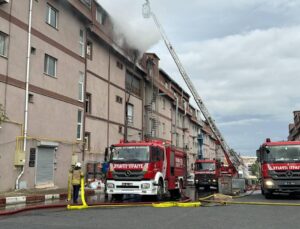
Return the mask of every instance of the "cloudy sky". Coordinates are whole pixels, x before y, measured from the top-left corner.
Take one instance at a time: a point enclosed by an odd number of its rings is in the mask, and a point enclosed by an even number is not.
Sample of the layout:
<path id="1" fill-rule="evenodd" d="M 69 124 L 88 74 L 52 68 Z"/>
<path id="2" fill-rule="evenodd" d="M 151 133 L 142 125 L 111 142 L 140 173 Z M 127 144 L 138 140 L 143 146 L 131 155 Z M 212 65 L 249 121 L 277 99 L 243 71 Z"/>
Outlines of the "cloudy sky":
<path id="1" fill-rule="evenodd" d="M 186 1 L 162 0 L 151 0 L 152 11 L 156 14 L 191 79 L 229 145 L 243 155 L 255 155 L 255 151 L 268 136 L 273 140 L 280 140 L 287 139 L 288 133 L 288 124 L 293 122 L 293 110 L 300 110 L 300 0 L 190 0 Z M 100 4 L 104 6 L 113 17 L 118 25 L 118 31 L 126 34 L 131 43 L 140 49 L 146 51 L 155 52 L 161 58 L 160 67 L 182 85 L 184 84 L 167 49 L 161 40 L 153 21 L 149 19 L 143 19 L 141 11 L 143 0 L 99 0 Z"/>

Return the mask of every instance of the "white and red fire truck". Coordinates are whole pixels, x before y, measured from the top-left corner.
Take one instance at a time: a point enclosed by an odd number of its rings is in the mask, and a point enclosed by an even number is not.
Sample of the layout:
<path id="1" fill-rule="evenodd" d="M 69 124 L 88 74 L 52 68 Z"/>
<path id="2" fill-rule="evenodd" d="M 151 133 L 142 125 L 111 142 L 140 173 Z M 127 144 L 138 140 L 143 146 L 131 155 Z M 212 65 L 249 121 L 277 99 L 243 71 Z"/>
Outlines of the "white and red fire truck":
<path id="1" fill-rule="evenodd" d="M 115 199 L 121 199 L 124 194 L 153 195 L 160 199 L 169 191 L 172 196 L 179 196 L 186 183 L 187 169 L 186 162 L 187 164 L 187 157 L 185 152 L 174 148 L 168 143 L 164 143 L 163 141 L 153 140 L 150 141 L 128 142 L 119 141 L 121 142 L 119 144 L 115 144 L 110 147 L 110 151 L 109 170 L 107 174 L 107 179 L 106 184 L 107 190 L 107 194 L 111 194 Z"/>
<path id="2" fill-rule="evenodd" d="M 300 193 L 300 141 L 290 141 L 272 142 L 268 138 L 265 143 L 262 144 L 257 152 L 258 161 L 260 162 L 260 168 L 262 183 L 261 185 L 262 193 L 266 198 L 270 198 L 273 194 L 281 192 L 290 193 Z"/>

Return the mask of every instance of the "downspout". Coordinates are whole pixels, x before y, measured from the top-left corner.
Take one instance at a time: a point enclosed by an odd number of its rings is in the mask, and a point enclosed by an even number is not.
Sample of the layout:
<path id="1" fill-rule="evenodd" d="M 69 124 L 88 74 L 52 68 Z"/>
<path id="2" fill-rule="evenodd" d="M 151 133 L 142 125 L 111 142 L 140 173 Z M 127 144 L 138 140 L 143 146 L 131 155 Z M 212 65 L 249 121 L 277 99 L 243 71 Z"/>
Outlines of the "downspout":
<path id="1" fill-rule="evenodd" d="M 27 48 L 26 67 L 26 79 L 25 86 L 26 84 L 25 95 L 25 102 L 24 121 L 24 139 L 23 148 L 24 154 L 26 151 L 27 141 L 28 121 L 28 109 L 29 89 L 30 69 L 30 61 L 31 41 L 31 37 L 32 17 L 32 10 L 33 0 L 30 0 L 29 10 L 28 27 L 28 37 Z M 23 165 L 22 168 L 22 170 L 18 177 L 16 181 L 16 189 L 19 189 L 19 183 L 20 179 L 24 173 L 25 165 Z"/>
<path id="2" fill-rule="evenodd" d="M 174 132 L 175 140 L 175 146 L 176 148 L 178 144 L 177 143 L 177 126 L 178 112 L 178 97 L 176 93 L 174 93 L 176 100 L 176 104 L 175 119 L 175 125 L 174 130 L 175 128 Z"/>

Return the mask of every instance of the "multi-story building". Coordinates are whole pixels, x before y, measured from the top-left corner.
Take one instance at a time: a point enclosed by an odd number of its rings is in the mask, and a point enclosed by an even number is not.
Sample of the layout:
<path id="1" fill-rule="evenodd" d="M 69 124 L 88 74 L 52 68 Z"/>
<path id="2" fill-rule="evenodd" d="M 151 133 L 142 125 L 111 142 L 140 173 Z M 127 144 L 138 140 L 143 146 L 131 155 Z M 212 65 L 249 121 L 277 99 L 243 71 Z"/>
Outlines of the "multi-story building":
<path id="1" fill-rule="evenodd" d="M 289 133 L 288 140 L 291 141 L 295 141 L 300 140 L 300 111 L 295 111 L 293 112 L 294 116 L 294 123 L 290 124 L 289 125 Z"/>
<path id="2" fill-rule="evenodd" d="M 109 15 L 95 0 L 65 1 L 48 0 L 42 1 L 26 0 L 22 1 L 13 1 L 0 5 L 0 102 L 4 107 L 9 119 L 0 125 L 0 190 L 53 186 L 66 187 L 69 166 L 76 161 L 87 162 L 104 160 L 104 149 L 121 139 L 138 140 L 149 138 L 161 139 L 188 152 L 188 167 L 190 170 L 199 150 L 197 138 L 203 125 L 197 110 L 189 105 L 189 95 L 165 72 L 159 68 L 159 59 L 153 52 L 146 55 L 139 61 L 135 51 L 117 45 L 114 41 L 113 26 Z"/>

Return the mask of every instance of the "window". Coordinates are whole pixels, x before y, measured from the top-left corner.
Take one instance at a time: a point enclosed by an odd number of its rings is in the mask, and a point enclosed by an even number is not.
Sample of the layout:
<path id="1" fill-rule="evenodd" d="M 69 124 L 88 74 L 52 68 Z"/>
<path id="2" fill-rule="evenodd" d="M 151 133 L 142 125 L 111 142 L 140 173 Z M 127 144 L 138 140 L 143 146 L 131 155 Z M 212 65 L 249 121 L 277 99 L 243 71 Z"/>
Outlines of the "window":
<path id="1" fill-rule="evenodd" d="M 7 37 L 8 37 L 4 32 L 3 34 L 0 30 L 0 56 L 7 56 Z"/>
<path id="2" fill-rule="evenodd" d="M 165 104 L 166 106 L 165 102 L 165 98 L 163 98 L 163 110 L 165 110 Z"/>
<path id="3" fill-rule="evenodd" d="M 141 92 L 141 86 L 140 79 L 139 79 L 130 73 L 128 72 L 126 72 L 126 80 L 125 84 L 126 90 L 135 94 L 138 96 L 140 96 Z"/>
<path id="4" fill-rule="evenodd" d="M 34 103 L 34 95 L 31 93 L 28 94 L 28 99 L 29 103 Z"/>
<path id="5" fill-rule="evenodd" d="M 86 54 L 88 59 L 92 60 L 92 42 L 91 41 L 87 41 L 87 43 Z"/>
<path id="6" fill-rule="evenodd" d="M 77 121 L 77 140 L 81 140 L 82 138 L 82 128 L 83 116 L 83 112 L 82 110 L 78 110 Z"/>
<path id="7" fill-rule="evenodd" d="M 50 25 L 55 28 L 57 28 L 57 21 L 58 11 L 56 9 L 49 5 L 47 5 L 47 13 L 46 22 Z"/>
<path id="8" fill-rule="evenodd" d="M 91 94 L 90 93 L 86 93 L 85 104 L 85 112 L 89 114 L 91 113 Z"/>
<path id="9" fill-rule="evenodd" d="M 34 55 L 36 54 L 36 48 L 35 47 L 31 47 L 31 54 Z"/>
<path id="10" fill-rule="evenodd" d="M 105 19 L 105 13 L 103 9 L 99 6 L 97 6 L 96 11 L 96 18 L 97 22 L 103 25 L 104 25 Z"/>
<path id="11" fill-rule="evenodd" d="M 116 102 L 120 103 L 121 105 L 123 100 L 122 97 L 118 96 L 117 96 L 116 97 Z"/>
<path id="12" fill-rule="evenodd" d="M 165 135 L 166 133 L 165 123 L 163 123 L 162 126 L 162 134 Z"/>
<path id="13" fill-rule="evenodd" d="M 79 76 L 78 87 L 78 100 L 82 102 L 83 102 L 84 84 L 84 74 L 83 72 L 79 72 Z"/>
<path id="14" fill-rule="evenodd" d="M 91 134 L 89 132 L 85 132 L 84 142 L 85 146 L 85 151 L 90 151 L 90 140 Z"/>
<path id="15" fill-rule="evenodd" d="M 156 147 L 151 147 L 151 153 L 150 155 L 151 161 L 155 162 L 156 161 L 162 161 L 164 158 L 164 150 L 160 148 Z"/>
<path id="16" fill-rule="evenodd" d="M 85 38 L 84 30 L 80 29 L 80 38 L 79 42 L 80 48 L 80 55 L 81 57 L 85 57 L 85 47 L 84 36 Z"/>
<path id="17" fill-rule="evenodd" d="M 45 53 L 44 66 L 44 73 L 50 76 L 55 77 L 56 77 L 57 60 L 57 59 L 53 57 L 46 54 Z"/>
<path id="18" fill-rule="evenodd" d="M 123 68 L 123 64 L 121 62 L 117 61 L 117 67 L 122 70 Z"/>
<path id="19" fill-rule="evenodd" d="M 128 103 L 127 106 L 127 120 L 128 124 L 133 124 L 133 117 L 134 119 L 133 113 L 134 107 L 133 105 Z"/>
<path id="20" fill-rule="evenodd" d="M 122 126 L 119 126 L 118 131 L 120 133 L 122 133 Z"/>

